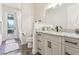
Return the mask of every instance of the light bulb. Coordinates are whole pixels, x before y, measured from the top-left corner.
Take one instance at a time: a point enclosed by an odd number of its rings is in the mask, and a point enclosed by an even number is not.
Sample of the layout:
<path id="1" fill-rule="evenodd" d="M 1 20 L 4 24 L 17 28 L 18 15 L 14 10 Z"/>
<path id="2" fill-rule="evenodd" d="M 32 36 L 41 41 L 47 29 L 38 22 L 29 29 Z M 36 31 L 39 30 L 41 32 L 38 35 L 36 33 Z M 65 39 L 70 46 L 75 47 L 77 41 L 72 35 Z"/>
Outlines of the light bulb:
<path id="1" fill-rule="evenodd" d="M 60 8 L 62 5 L 62 3 L 59 3 Z"/>

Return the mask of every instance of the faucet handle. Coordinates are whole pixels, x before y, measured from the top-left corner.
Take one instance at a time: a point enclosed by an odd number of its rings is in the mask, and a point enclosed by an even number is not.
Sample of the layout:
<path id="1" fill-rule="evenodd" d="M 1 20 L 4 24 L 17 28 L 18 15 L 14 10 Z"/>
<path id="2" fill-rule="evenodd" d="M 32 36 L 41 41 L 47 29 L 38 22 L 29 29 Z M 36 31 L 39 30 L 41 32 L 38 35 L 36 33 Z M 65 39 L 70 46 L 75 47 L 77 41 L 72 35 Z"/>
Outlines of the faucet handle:
<path id="1" fill-rule="evenodd" d="M 62 26 L 59 27 L 62 29 Z"/>
<path id="2" fill-rule="evenodd" d="M 60 28 L 60 32 L 62 28 L 62 27 L 61 25 Z"/>

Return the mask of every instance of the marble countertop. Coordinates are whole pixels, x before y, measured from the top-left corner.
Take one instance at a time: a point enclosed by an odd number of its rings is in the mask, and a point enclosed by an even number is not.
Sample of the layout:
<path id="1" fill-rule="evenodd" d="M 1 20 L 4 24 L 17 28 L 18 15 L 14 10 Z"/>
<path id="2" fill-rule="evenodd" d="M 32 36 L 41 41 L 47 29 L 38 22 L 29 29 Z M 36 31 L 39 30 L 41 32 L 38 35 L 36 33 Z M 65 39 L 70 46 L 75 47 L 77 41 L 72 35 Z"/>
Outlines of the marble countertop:
<path id="1" fill-rule="evenodd" d="M 78 38 L 79 40 L 79 34 L 74 33 L 62 32 L 49 31 L 36 31 L 39 32 L 47 34 L 55 35 L 68 37 L 74 38 Z"/>

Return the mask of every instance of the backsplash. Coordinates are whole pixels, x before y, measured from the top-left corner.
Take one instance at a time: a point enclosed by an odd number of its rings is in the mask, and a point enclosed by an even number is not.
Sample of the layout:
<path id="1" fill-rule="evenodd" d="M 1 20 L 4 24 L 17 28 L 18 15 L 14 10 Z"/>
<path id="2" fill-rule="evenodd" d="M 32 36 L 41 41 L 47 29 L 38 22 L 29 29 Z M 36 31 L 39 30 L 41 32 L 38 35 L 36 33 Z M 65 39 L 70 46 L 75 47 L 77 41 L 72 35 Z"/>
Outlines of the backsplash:
<path id="1" fill-rule="evenodd" d="M 75 30 L 73 29 L 62 29 L 62 32 L 74 33 L 75 33 Z"/>
<path id="2" fill-rule="evenodd" d="M 35 26 L 35 30 L 39 31 L 43 30 L 44 31 L 56 31 L 55 26 L 56 28 L 56 26 L 44 24 L 45 23 L 38 23 L 40 24 L 36 23 Z M 73 29 L 62 28 L 61 31 L 62 32 L 75 33 L 75 30 Z M 61 25 L 61 27 L 62 27 L 62 26 Z"/>

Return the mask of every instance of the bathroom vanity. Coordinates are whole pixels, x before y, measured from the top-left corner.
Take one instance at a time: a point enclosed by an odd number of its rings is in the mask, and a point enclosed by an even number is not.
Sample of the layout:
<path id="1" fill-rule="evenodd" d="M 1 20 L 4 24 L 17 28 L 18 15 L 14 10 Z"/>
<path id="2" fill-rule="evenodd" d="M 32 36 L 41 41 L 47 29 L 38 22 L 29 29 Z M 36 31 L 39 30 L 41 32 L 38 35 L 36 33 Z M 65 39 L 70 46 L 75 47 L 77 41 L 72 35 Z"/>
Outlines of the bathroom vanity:
<path id="1" fill-rule="evenodd" d="M 79 34 L 71 33 L 61 32 L 47 31 L 37 31 L 36 33 L 36 37 L 35 41 L 36 39 L 37 53 L 39 53 L 43 55 L 79 55 Z"/>
<path id="2" fill-rule="evenodd" d="M 79 34 L 74 33 L 72 32 L 76 29 L 79 29 L 79 4 L 62 4 L 62 6 L 57 5 L 55 8 L 50 7 L 52 8 L 47 8 L 45 11 L 45 22 L 42 23 L 45 23 L 47 25 L 49 26 L 47 26 L 44 25 L 43 27 L 48 27 L 46 30 L 46 28 L 42 30 L 36 31 L 36 34 L 33 36 L 35 36 L 34 39 L 34 52 L 37 52 L 43 55 L 79 55 Z M 62 32 L 63 31 L 58 31 L 58 26 L 60 26 L 63 28 L 61 29 L 66 29 L 66 31 Z M 49 29 L 50 27 L 54 29 L 52 31 Z M 37 26 L 38 29 L 38 27 L 40 28 L 42 27 L 39 23 L 40 26 Z M 48 25 L 52 25 L 53 26 L 50 26 Z M 55 28 L 56 26 L 56 30 Z M 57 31 L 59 32 L 56 32 Z"/>

